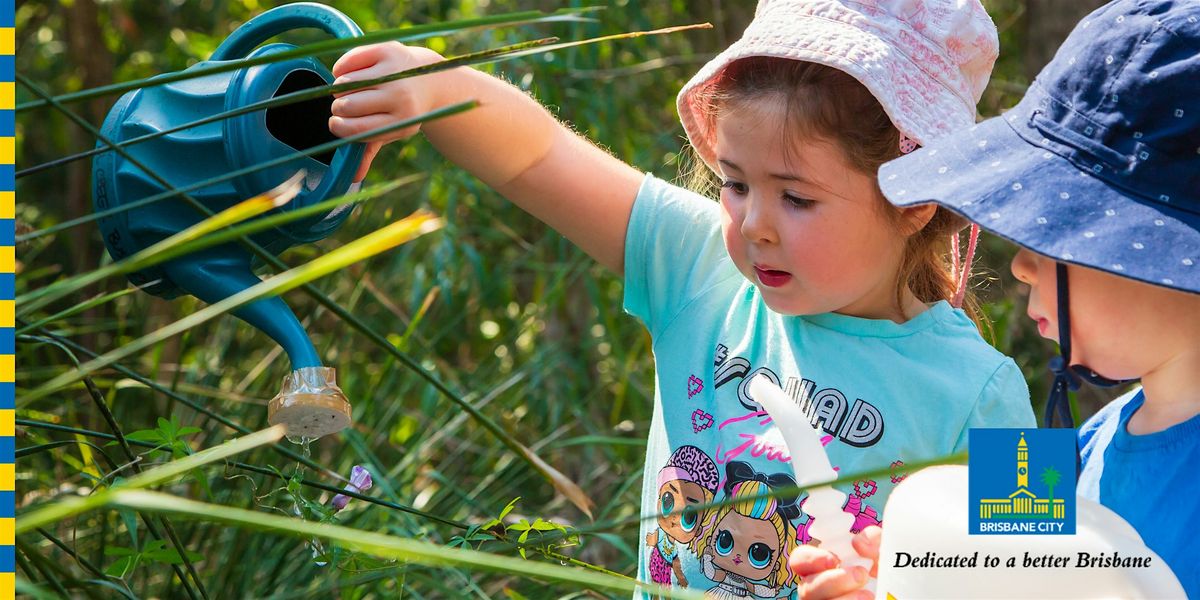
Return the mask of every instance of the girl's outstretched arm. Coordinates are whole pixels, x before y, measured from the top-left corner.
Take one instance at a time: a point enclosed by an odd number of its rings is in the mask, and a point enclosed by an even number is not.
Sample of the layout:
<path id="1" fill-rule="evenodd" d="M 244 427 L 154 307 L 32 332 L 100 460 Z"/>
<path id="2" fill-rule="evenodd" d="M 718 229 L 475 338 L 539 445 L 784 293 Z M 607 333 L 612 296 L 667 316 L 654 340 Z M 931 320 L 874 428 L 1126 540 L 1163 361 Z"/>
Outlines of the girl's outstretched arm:
<path id="1" fill-rule="evenodd" d="M 557 230 L 603 265 L 623 275 L 624 241 L 632 207 L 643 175 L 560 124 L 539 102 L 502 80 L 465 67 L 392 82 L 340 95 L 334 102 L 329 127 L 334 134 L 347 137 L 445 106 L 469 100 L 479 101 L 479 107 L 457 115 L 425 123 L 419 128 L 441 153 L 528 212 Z M 440 61 L 443 57 L 430 50 L 392 42 L 356 48 L 339 59 L 333 70 L 337 83 L 365 80 Z M 374 140 L 360 171 L 361 178 L 380 144 L 416 134 L 416 127 Z"/>

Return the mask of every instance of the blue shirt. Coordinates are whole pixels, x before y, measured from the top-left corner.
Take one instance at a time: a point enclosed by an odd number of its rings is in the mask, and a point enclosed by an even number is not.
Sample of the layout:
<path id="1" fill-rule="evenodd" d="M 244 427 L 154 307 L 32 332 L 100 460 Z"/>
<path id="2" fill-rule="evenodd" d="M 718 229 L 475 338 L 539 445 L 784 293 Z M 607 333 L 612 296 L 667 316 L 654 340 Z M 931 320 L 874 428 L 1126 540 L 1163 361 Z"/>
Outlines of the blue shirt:
<path id="1" fill-rule="evenodd" d="M 1190 598 L 1200 598 L 1200 538 L 1194 530 L 1200 521 L 1200 481 L 1195 472 L 1200 462 L 1200 415 L 1161 431 L 1144 435 L 1133 435 L 1126 430 L 1130 418 L 1144 403 L 1144 394 L 1139 388 L 1111 402 L 1082 426 L 1079 432 L 1082 468 L 1078 484 L 1078 494 L 1111 508 L 1136 529 L 1148 547 L 1160 556 L 1172 569 Z"/>
<path id="2" fill-rule="evenodd" d="M 905 323 L 829 314 L 786 316 L 770 311 L 755 286 L 739 273 L 723 246 L 718 203 L 648 176 L 635 201 L 626 237 L 624 308 L 644 322 L 652 337 L 656 368 L 655 403 L 649 435 L 642 493 L 643 514 L 659 516 L 642 522 L 639 579 L 679 584 L 657 553 L 668 535 L 690 588 L 726 597 L 775 597 L 795 592 L 785 561 L 796 540 L 808 541 L 808 519 L 796 499 L 735 505 L 671 518 L 662 516 L 682 507 L 793 484 L 790 457 L 780 435 L 747 388 L 753 376 L 764 373 L 795 399 L 823 434 L 830 462 L 842 475 L 889 468 L 894 473 L 841 487 L 848 495 L 844 510 L 854 516 L 853 531 L 883 521 L 883 503 L 903 476 L 894 470 L 905 463 L 937 458 L 966 449 L 969 427 L 1035 427 L 1026 384 L 1016 365 L 985 342 L 964 312 L 939 301 Z M 657 531 L 660 539 L 651 547 L 648 534 Z"/>

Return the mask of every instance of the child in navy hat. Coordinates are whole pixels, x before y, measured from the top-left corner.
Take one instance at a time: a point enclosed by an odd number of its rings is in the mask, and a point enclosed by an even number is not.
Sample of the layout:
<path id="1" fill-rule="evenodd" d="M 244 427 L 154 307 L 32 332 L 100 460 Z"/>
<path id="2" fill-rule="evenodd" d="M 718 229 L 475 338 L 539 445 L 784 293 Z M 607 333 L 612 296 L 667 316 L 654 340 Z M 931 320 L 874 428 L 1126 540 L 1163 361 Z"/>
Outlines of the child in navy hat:
<path id="1" fill-rule="evenodd" d="M 1107 385 L 1140 379 L 1142 384 L 1104 408 L 1080 427 L 1081 470 L 1077 493 L 1113 509 L 1136 528 L 1147 545 L 1170 565 L 1190 597 L 1200 598 L 1200 540 L 1191 529 L 1200 519 L 1200 481 L 1194 469 L 1200 462 L 1200 3 L 1189 1 L 1118 0 L 1092 13 L 1079 24 L 1018 105 L 1006 114 L 932 143 L 924 149 L 884 165 L 879 172 L 883 192 L 898 207 L 934 202 L 1021 246 L 1012 264 L 1013 275 L 1031 287 L 1028 311 L 1042 335 L 1060 342 L 1061 356 L 1050 365 L 1056 377 L 1046 413 L 1047 424 L 1073 425 L 1065 394 L 1083 381 Z M 843 594 L 855 587 L 847 573 L 834 569 L 811 580 L 812 597 Z M 801 572 L 819 561 L 811 553 L 792 559 Z"/>

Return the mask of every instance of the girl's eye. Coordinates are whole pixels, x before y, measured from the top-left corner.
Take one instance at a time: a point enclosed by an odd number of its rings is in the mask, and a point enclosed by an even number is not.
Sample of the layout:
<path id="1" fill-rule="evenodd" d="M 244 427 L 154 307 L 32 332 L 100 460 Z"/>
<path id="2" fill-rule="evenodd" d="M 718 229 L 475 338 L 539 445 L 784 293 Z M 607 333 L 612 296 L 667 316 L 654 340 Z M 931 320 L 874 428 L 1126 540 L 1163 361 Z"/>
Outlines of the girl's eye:
<path id="1" fill-rule="evenodd" d="M 716 544 L 716 549 L 717 553 L 723 556 L 727 556 L 732 552 L 734 545 L 734 539 L 731 533 L 727 530 L 720 530 L 717 537 Z"/>
<path id="2" fill-rule="evenodd" d="M 802 198 L 788 194 L 784 194 L 784 200 L 794 208 L 801 208 L 799 209 L 809 208 L 815 204 L 815 201 L 810 199 Z"/>
<path id="3" fill-rule="evenodd" d="M 672 512 L 674 505 L 673 493 L 667 492 L 661 496 L 661 509 L 663 516 L 665 516 Z"/>
<path id="4" fill-rule="evenodd" d="M 741 195 L 746 193 L 747 187 L 745 184 L 731 180 L 723 180 L 721 187 L 729 190 L 735 194 Z"/>
<path id="5" fill-rule="evenodd" d="M 697 523 L 697 514 L 694 508 L 689 505 L 682 513 L 680 523 L 682 529 L 686 532 L 691 532 L 695 527 Z"/>
<path id="6" fill-rule="evenodd" d="M 751 545 L 748 551 L 748 558 L 750 563 L 754 568 L 759 569 L 766 567 L 770 563 L 773 552 L 770 547 L 763 543 L 758 542 Z"/>

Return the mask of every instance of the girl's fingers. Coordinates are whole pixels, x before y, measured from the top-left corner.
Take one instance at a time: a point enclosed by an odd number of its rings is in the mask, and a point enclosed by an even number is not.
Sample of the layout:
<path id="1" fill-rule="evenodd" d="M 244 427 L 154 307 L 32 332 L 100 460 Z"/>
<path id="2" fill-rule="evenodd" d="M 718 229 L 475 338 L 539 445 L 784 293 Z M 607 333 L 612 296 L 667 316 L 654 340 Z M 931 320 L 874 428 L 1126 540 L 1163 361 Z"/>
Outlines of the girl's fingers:
<path id="1" fill-rule="evenodd" d="M 329 128 L 331 132 L 339 137 L 347 137 L 383 127 L 396 122 L 392 115 L 380 113 L 360 117 L 346 118 L 334 116 L 329 119 Z M 371 142 L 384 142 L 411 137 L 418 131 L 419 127 L 413 126 L 370 139 Z"/>
<path id="2" fill-rule="evenodd" d="M 861 589 L 868 579 L 867 571 L 861 567 L 851 567 L 847 569 L 836 568 L 827 570 L 805 578 L 798 587 L 799 597 L 808 600 L 822 600 L 846 598 L 873 597 L 865 590 Z"/>
<path id="3" fill-rule="evenodd" d="M 336 61 L 331 71 L 336 79 L 347 73 L 369 67 L 379 62 L 385 53 L 385 49 L 388 43 L 354 47 Z"/>
<path id="4" fill-rule="evenodd" d="M 396 103 L 395 95 L 376 89 L 364 89 L 335 99 L 330 107 L 334 116 L 345 118 L 356 118 L 381 113 L 388 113 Z"/>
<path id="5" fill-rule="evenodd" d="M 852 539 L 852 546 L 860 556 L 871 560 L 873 564 L 870 573 L 872 577 L 878 577 L 878 566 L 880 555 L 882 529 L 877 526 L 869 526 L 856 535 Z"/>
<path id="6" fill-rule="evenodd" d="M 361 162 L 354 178 L 355 183 L 361 182 L 367 174 L 372 163 L 382 146 L 381 142 L 371 142 L 366 145 L 363 158 Z"/>
<path id="7" fill-rule="evenodd" d="M 819 573 L 837 567 L 840 562 L 835 555 L 827 551 L 811 546 L 799 546 L 792 551 L 788 560 L 790 570 L 798 576 L 805 577 Z"/>

